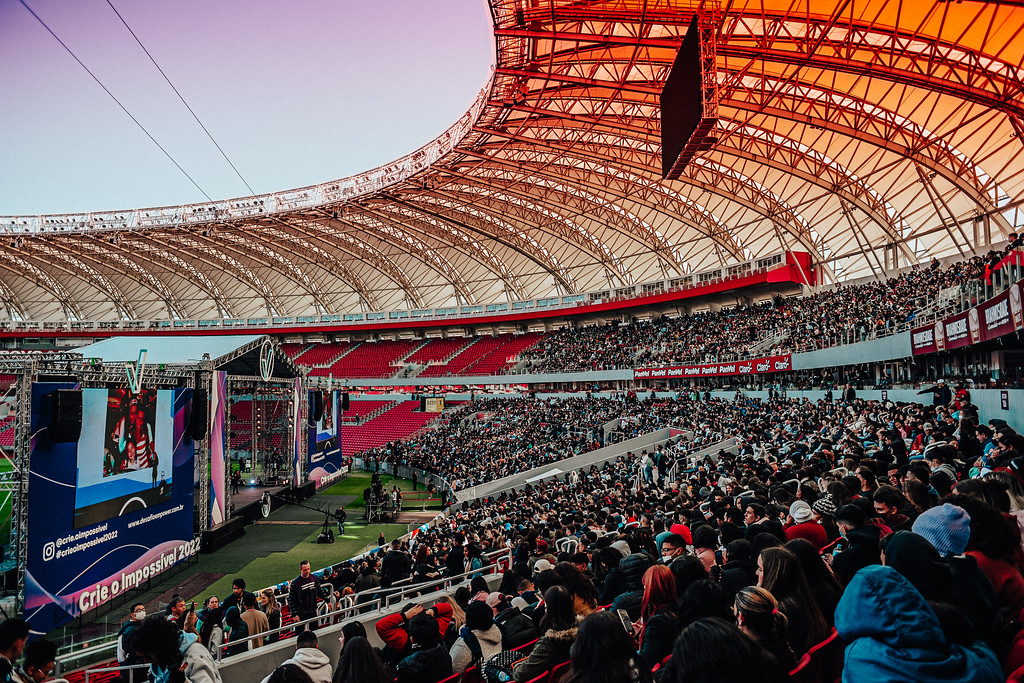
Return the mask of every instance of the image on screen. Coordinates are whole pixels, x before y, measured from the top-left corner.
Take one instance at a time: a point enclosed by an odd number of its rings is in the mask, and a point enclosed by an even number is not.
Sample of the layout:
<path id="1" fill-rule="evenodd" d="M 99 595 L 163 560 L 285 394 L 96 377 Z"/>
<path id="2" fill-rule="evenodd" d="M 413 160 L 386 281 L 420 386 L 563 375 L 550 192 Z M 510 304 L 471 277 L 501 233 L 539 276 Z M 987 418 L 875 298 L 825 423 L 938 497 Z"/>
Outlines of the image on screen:
<path id="1" fill-rule="evenodd" d="M 127 388 L 83 390 L 82 432 L 78 445 L 74 528 L 79 528 L 119 516 L 134 513 L 170 500 L 171 491 L 174 420 L 172 392 L 167 390 L 144 389 L 134 394 Z"/>

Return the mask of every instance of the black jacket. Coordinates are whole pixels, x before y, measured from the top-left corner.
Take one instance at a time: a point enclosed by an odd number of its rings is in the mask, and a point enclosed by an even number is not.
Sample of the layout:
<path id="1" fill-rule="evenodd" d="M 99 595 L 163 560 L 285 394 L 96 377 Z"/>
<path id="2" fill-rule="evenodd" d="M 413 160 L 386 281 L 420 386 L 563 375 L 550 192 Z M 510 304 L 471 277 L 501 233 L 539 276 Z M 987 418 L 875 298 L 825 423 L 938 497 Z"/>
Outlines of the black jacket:
<path id="1" fill-rule="evenodd" d="M 436 683 L 452 675 L 452 659 L 443 642 L 434 647 L 427 649 L 415 649 L 398 663 L 395 670 L 397 683 Z"/>
<path id="2" fill-rule="evenodd" d="M 502 650 L 512 650 L 538 638 L 540 634 L 539 630 L 530 618 L 522 614 L 518 608 L 512 607 L 498 614 L 494 619 L 502 634 Z"/>
<path id="3" fill-rule="evenodd" d="M 757 581 L 756 574 L 751 564 L 748 560 L 736 560 L 727 562 L 722 568 L 721 575 L 719 582 L 724 592 L 729 596 L 730 600 L 734 599 L 737 592 L 744 587 L 756 585 Z"/>
<path id="4" fill-rule="evenodd" d="M 381 575 L 382 579 L 388 579 L 392 583 L 402 580 L 408 576 L 413 563 L 410 554 L 397 550 L 391 550 L 384 558 L 381 565 Z"/>
<path id="5" fill-rule="evenodd" d="M 868 524 L 859 529 L 851 530 L 847 536 L 849 547 L 835 555 L 832 562 L 832 567 L 836 576 L 844 586 L 848 584 L 856 572 L 864 567 L 880 563 L 879 542 L 881 531 L 876 525 Z"/>
<path id="6" fill-rule="evenodd" d="M 670 605 L 658 610 L 652 615 L 642 633 L 639 652 L 651 668 L 660 662 L 671 653 L 675 642 L 680 633 L 678 626 L 678 615 Z"/>
<path id="7" fill-rule="evenodd" d="M 315 615 L 320 593 L 320 587 L 319 580 L 311 574 L 305 578 L 300 576 L 293 579 L 290 585 L 288 602 L 291 613 L 295 615 Z"/>

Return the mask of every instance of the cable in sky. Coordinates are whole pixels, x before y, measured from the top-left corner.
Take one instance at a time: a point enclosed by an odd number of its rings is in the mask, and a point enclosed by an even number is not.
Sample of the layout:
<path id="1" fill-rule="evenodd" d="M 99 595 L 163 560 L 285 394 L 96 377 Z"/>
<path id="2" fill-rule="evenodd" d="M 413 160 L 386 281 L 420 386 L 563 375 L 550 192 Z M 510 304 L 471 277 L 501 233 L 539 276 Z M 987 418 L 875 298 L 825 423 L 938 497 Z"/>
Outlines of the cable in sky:
<path id="1" fill-rule="evenodd" d="M 212 135 L 157 62 L 110 0 L 106 0 L 107 3 L 147 56 L 176 95 L 205 133 L 248 190 L 250 195 L 256 194 L 249 184 Z"/>
<path id="2" fill-rule="evenodd" d="M 27 3 L 26 0 L 18 0 L 34 17 L 93 79 L 114 101 L 160 150 L 206 198 L 211 203 L 215 202 L 141 123 L 118 99 L 56 34 Z"/>

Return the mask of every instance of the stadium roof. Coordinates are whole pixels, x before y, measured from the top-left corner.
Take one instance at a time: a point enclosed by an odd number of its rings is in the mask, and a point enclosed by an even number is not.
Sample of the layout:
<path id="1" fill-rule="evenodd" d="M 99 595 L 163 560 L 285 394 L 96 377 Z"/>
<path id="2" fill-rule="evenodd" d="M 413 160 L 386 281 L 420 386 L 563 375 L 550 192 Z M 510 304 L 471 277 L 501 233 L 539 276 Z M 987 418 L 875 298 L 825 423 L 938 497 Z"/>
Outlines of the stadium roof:
<path id="1" fill-rule="evenodd" d="M 148 319 L 302 315 L 478 303 L 541 297 L 662 279 L 791 249 L 813 252 L 826 281 L 859 277 L 1000 242 L 1024 222 L 1024 2 L 861 2 L 722 2 L 491 0 L 497 55 L 495 74 L 470 111 L 440 137 L 390 165 L 322 185 L 221 202 L 93 214 L 0 218 L 0 314 L 22 319 Z M 719 103 L 716 142 L 692 161 L 678 181 L 661 180 L 659 95 L 687 26 L 698 9 L 713 28 Z"/>

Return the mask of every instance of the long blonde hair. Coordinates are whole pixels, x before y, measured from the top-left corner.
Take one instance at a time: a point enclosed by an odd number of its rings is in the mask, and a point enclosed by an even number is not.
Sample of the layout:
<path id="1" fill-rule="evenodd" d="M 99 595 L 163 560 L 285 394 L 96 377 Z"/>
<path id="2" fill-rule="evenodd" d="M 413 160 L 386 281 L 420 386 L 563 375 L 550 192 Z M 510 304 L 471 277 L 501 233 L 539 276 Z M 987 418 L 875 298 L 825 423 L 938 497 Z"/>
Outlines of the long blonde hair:
<path id="1" fill-rule="evenodd" d="M 266 606 L 265 612 L 268 616 L 279 610 L 275 594 L 273 589 L 267 588 L 262 591 L 262 595 L 268 598 L 268 602 Z"/>
<path id="2" fill-rule="evenodd" d="M 455 625 L 456 632 L 466 623 L 466 613 L 452 597 L 448 595 L 446 595 L 439 600 L 448 604 L 453 608 L 452 620 Z"/>

